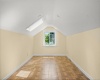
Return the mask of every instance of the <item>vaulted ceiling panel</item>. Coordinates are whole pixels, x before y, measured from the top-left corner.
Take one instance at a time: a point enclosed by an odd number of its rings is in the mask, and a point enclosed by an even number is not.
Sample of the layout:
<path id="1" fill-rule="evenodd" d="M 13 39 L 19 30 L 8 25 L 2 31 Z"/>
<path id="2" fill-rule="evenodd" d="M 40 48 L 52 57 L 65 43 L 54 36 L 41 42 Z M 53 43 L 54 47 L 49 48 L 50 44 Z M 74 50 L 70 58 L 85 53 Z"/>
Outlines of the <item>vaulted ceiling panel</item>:
<path id="1" fill-rule="evenodd" d="M 56 0 L 56 2 L 54 12 L 54 23 L 56 27 L 56 25 L 63 30 L 66 34 L 67 35 L 76 33 L 87 30 L 92 29 L 98 27 L 100 27 L 100 0 Z M 58 22 L 59 24 L 59 25 L 57 24 Z"/>
<path id="2" fill-rule="evenodd" d="M 49 23 L 53 15 L 54 0 L 0 0 L 0 28 L 9 30 L 22 33 L 34 35 L 33 33 L 37 31 L 29 32 L 27 32 L 26 29 L 28 27 L 35 23 L 35 22 L 41 18 L 43 18 L 44 22 L 44 24 L 43 25 L 45 24 L 45 26 L 47 22 Z M 40 27 L 40 31 L 42 26 L 44 29 L 44 26 L 41 25 Z"/>
<path id="3" fill-rule="evenodd" d="M 100 27 L 100 0 L 0 0 L 0 28 L 9 30 L 25 34 L 34 35 L 40 31 L 42 30 L 49 25 L 54 26 L 58 29 L 63 33 L 66 35 L 74 34 L 77 33 L 91 29 L 95 28 Z M 25 29 L 30 26 L 40 19 L 41 18 L 42 18 L 44 22 L 43 24 L 39 26 L 39 27 L 31 32 L 29 32 Z"/>

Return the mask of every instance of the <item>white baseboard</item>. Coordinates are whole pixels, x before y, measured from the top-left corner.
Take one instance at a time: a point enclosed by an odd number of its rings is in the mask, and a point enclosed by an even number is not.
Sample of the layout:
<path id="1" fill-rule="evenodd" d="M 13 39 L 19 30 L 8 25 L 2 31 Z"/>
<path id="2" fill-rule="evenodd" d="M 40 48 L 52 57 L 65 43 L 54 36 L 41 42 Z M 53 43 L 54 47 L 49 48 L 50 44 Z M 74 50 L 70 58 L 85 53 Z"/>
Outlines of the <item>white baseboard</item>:
<path id="1" fill-rule="evenodd" d="M 69 58 L 75 65 L 79 70 L 83 72 L 83 74 L 91 80 L 93 80 L 93 78 L 84 70 L 72 59 L 68 56 L 66 57 Z"/>
<path id="2" fill-rule="evenodd" d="M 27 59 L 27 60 L 17 67 L 5 77 L 1 80 L 6 80 L 19 69 L 30 60 L 33 56 L 31 56 L 31 57 Z"/>
<path id="3" fill-rule="evenodd" d="M 66 56 L 66 54 L 33 54 L 33 56 Z"/>
<path id="4" fill-rule="evenodd" d="M 32 54 L 34 55 L 27 59 L 27 60 L 17 67 L 5 77 L 1 80 L 6 80 L 14 73 L 19 69 L 25 64 L 34 56 L 67 56 L 64 54 Z"/>
<path id="5" fill-rule="evenodd" d="M 25 64 L 34 56 L 66 56 L 66 54 L 32 54 L 34 55 L 29 58 L 24 62 L 15 69 L 5 77 L 1 80 L 6 80 L 14 73 Z M 93 80 L 93 78 L 85 71 L 73 60 L 68 56 L 67 56 L 76 66 L 77 67 L 87 76 L 90 80 Z"/>

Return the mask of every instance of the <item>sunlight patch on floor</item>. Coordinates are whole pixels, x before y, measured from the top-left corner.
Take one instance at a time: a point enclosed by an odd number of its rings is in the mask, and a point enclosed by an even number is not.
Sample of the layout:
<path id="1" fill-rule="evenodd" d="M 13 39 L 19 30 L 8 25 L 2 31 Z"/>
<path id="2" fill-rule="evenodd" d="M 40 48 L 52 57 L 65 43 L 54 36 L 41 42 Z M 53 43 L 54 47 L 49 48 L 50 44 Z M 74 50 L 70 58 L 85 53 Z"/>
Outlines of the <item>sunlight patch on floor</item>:
<path id="1" fill-rule="evenodd" d="M 22 70 L 15 76 L 20 77 L 27 78 L 29 76 L 30 72 L 31 71 L 26 71 Z"/>

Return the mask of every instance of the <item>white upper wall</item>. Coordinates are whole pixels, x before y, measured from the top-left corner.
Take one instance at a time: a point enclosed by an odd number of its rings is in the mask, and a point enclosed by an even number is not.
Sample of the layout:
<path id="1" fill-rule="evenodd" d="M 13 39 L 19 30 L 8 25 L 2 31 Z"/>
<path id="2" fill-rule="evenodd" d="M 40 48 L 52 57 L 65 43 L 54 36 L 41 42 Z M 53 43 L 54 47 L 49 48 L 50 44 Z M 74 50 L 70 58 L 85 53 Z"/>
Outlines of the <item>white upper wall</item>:
<path id="1" fill-rule="evenodd" d="M 55 26 L 56 28 L 60 30 L 63 34 L 68 35 L 72 34 L 77 33 L 91 29 L 93 29 L 99 27 L 100 27 L 100 0 L 0 0 L 0 28 L 10 30 L 16 32 L 22 33 L 25 34 L 34 35 L 41 31 L 42 30 L 49 25 Z M 44 22 L 45 23 L 41 25 L 36 29 L 31 32 L 26 31 L 26 28 L 30 26 L 32 24 L 36 22 L 36 21 L 41 18 L 43 18 Z"/>
<path id="2" fill-rule="evenodd" d="M 41 27 L 43 28 L 45 27 L 47 22 L 49 22 L 49 20 L 52 20 L 53 11 L 54 5 L 53 7 L 54 1 L 55 0 L 0 0 L 0 28 L 9 30 L 18 32 L 28 34 L 34 35 L 36 31 L 37 30 L 38 33 L 38 30 L 41 30 Z M 40 29 L 36 29 L 35 32 L 34 31 L 32 32 L 25 31 L 27 30 L 25 29 L 34 23 L 35 23 L 38 19 L 43 18 L 44 22 L 44 23 L 45 24 L 41 25 Z"/>
<path id="3" fill-rule="evenodd" d="M 87 30 L 92 29 L 98 27 L 100 27 L 100 0 L 56 0 L 56 2 L 54 10 L 54 22 L 55 26 L 56 26 L 66 33 L 68 35 L 76 33 Z"/>

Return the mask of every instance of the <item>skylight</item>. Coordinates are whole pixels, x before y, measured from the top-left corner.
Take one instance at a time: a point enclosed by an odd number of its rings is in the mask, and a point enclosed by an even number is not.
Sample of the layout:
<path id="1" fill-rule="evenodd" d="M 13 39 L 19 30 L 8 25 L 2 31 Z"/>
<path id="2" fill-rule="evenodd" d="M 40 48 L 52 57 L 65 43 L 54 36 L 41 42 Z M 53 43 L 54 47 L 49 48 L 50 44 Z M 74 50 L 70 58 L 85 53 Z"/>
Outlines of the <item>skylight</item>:
<path id="1" fill-rule="evenodd" d="M 31 32 L 33 30 L 39 26 L 43 23 L 43 20 L 41 19 L 39 20 L 26 29 L 27 30 Z"/>

